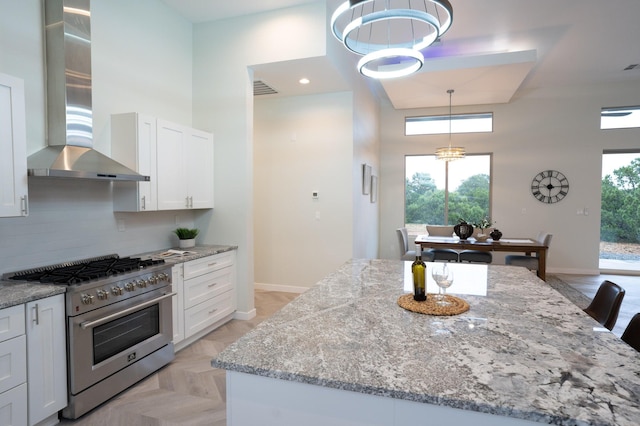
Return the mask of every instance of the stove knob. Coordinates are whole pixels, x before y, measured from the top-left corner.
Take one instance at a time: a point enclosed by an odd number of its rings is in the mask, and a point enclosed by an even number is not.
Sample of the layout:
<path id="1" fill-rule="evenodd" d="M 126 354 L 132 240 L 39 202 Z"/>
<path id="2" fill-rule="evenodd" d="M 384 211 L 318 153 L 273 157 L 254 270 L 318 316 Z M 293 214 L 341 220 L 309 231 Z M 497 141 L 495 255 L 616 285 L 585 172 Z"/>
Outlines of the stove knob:
<path id="1" fill-rule="evenodd" d="M 97 291 L 97 296 L 99 300 L 107 300 L 109 296 L 109 294 L 107 291 L 100 289 L 98 290 Z"/>
<path id="2" fill-rule="evenodd" d="M 142 279 L 137 281 L 137 284 L 139 288 L 143 288 L 147 287 L 147 283 L 149 283 L 145 280 Z"/>
<path id="3" fill-rule="evenodd" d="M 168 281 L 169 275 L 165 273 L 161 273 L 158 275 L 158 279 L 161 281 Z"/>
<path id="4" fill-rule="evenodd" d="M 160 281 L 158 276 L 156 275 L 154 275 L 149 278 L 149 283 L 153 285 L 160 283 L 158 282 Z"/>
<path id="5" fill-rule="evenodd" d="M 113 286 L 115 287 L 112 287 L 111 291 L 114 296 L 118 296 L 123 294 L 124 290 L 123 287 L 117 286 Z"/>
<path id="6" fill-rule="evenodd" d="M 134 291 L 135 289 L 135 284 L 134 282 L 130 282 L 126 284 L 125 285 L 125 290 L 128 291 Z"/>
<path id="7" fill-rule="evenodd" d="M 91 304 L 93 304 L 94 300 L 94 296 L 93 296 L 86 294 L 82 294 L 81 297 L 81 302 L 86 305 Z"/>

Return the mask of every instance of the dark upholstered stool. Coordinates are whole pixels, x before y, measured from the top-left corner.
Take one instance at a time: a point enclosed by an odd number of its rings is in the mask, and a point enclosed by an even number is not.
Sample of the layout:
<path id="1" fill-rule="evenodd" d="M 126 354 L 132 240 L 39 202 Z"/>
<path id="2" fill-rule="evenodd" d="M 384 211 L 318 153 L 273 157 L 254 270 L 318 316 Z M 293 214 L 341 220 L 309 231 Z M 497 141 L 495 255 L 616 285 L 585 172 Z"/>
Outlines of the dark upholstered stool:
<path id="1" fill-rule="evenodd" d="M 458 252 L 452 249 L 430 249 L 425 253 L 430 253 L 433 257 L 433 261 L 438 261 L 440 260 L 449 262 L 453 261 L 454 262 L 458 262 Z"/>
<path id="2" fill-rule="evenodd" d="M 603 281 L 590 304 L 584 311 L 606 328 L 612 330 L 614 327 L 618 317 L 620 307 L 626 291 L 618 285 L 610 281 Z"/>
<path id="3" fill-rule="evenodd" d="M 486 264 L 492 263 L 492 256 L 491 252 L 486 251 L 470 250 L 464 250 L 459 253 L 459 262 L 482 263 L 488 263 Z"/>
<path id="4" fill-rule="evenodd" d="M 640 313 L 636 313 L 626 328 L 621 337 L 621 339 L 638 351 L 640 352 Z"/>

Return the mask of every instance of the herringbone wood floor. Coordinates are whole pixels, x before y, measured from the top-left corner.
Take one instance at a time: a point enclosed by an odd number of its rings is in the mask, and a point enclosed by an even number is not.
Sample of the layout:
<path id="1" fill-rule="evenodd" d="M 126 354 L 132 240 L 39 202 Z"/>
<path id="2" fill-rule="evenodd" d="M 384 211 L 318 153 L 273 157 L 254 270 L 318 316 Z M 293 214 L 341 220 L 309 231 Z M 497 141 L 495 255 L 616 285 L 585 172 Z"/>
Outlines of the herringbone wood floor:
<path id="1" fill-rule="evenodd" d="M 249 321 L 241 321 L 233 320 L 177 354 L 173 362 L 156 373 L 76 421 L 63 420 L 62 424 L 68 425 L 97 426 L 125 425 L 130 426 L 189 426 L 193 425 L 226 426 L 225 371 L 212 368 L 210 364 L 212 358 L 229 344 L 236 340 L 297 296 L 297 294 L 257 290 L 255 302 L 258 316 Z M 587 296 L 592 298 L 601 282 L 606 279 L 616 282 L 626 289 L 627 293 L 622 305 L 619 319 L 613 331 L 619 336 L 635 313 L 640 311 L 640 277 L 612 275 L 588 276 L 558 274 L 556 276 Z"/>

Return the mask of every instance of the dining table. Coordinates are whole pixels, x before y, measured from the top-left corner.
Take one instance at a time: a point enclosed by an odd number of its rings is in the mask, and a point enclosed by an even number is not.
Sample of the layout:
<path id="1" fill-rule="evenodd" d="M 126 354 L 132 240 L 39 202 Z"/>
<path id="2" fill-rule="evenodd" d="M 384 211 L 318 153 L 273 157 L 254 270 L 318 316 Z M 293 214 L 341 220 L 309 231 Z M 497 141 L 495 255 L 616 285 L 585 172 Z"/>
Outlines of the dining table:
<path id="1" fill-rule="evenodd" d="M 472 237 L 465 239 L 461 239 L 457 237 L 447 237 L 431 236 L 426 235 L 418 235 L 415 240 L 415 245 L 420 244 L 423 251 L 426 249 L 452 249 L 457 251 L 470 250 L 521 253 L 530 256 L 534 253 L 538 263 L 537 274 L 539 278 L 546 281 L 546 260 L 548 247 L 542 243 L 530 238 L 507 238 L 498 240 L 488 239 L 484 241 L 480 241 Z"/>

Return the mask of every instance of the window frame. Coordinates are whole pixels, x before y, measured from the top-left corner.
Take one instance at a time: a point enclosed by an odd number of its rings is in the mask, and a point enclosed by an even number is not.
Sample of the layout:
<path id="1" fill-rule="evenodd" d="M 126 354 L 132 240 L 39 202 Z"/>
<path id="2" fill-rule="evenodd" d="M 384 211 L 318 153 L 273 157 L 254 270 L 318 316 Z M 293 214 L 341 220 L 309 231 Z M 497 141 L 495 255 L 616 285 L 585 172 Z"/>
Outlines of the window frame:
<path id="1" fill-rule="evenodd" d="M 494 121 L 493 112 L 484 112 L 480 113 L 442 114 L 434 115 L 405 116 L 404 125 L 404 136 L 425 136 L 432 135 L 453 134 L 486 133 L 493 133 L 493 127 Z M 464 123 L 470 124 L 471 120 L 481 120 L 488 119 L 489 123 L 488 129 L 480 127 L 465 129 Z M 413 123 L 422 123 L 426 128 L 431 122 L 432 131 L 419 132 L 415 131 L 410 133 L 408 127 Z"/>

